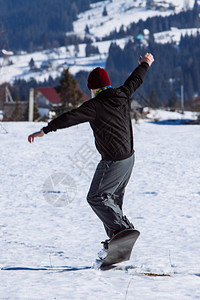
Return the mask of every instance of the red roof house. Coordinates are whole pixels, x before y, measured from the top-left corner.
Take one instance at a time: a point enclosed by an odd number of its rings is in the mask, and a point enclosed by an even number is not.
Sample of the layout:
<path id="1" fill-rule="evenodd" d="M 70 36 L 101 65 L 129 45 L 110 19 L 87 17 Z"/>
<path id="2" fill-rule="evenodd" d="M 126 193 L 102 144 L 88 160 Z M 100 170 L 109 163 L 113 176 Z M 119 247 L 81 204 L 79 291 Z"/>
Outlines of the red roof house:
<path id="1" fill-rule="evenodd" d="M 50 117 L 50 112 L 55 110 L 62 106 L 62 103 L 60 98 L 58 94 L 54 88 L 50 87 L 46 87 L 42 88 L 38 88 L 36 91 L 35 96 L 35 101 L 37 105 L 40 114 L 43 118 L 45 116 Z"/>
<path id="2" fill-rule="evenodd" d="M 61 101 L 60 97 L 59 96 L 59 95 L 54 88 L 50 87 L 46 87 L 42 88 L 38 88 L 36 92 L 36 93 L 40 93 L 41 94 L 47 99 L 48 99 L 49 102 L 54 104 L 56 103 L 60 103 Z"/>
<path id="3" fill-rule="evenodd" d="M 46 115 L 46 116 L 51 118 L 52 117 L 56 114 L 54 113 L 52 116 L 52 112 L 59 111 L 63 104 L 61 100 L 59 95 L 53 87 L 45 87 L 43 88 L 38 88 L 36 91 L 35 97 L 35 101 L 37 105 L 39 112 L 42 117 Z M 88 97 L 84 94 L 83 95 L 83 99 L 81 100 L 85 101 L 88 100 Z"/>

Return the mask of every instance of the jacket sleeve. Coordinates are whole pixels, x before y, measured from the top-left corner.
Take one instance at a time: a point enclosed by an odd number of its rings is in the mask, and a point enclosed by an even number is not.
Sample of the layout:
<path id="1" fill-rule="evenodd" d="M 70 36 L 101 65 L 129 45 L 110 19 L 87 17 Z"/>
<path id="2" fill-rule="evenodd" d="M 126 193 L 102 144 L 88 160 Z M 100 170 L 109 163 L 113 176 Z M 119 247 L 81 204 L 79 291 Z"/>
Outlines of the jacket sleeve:
<path id="1" fill-rule="evenodd" d="M 123 86 L 120 87 L 121 91 L 125 93 L 126 94 L 128 98 L 130 98 L 132 94 L 136 91 L 143 82 L 144 78 L 149 67 L 149 65 L 145 62 L 143 62 L 135 69 L 125 82 Z"/>
<path id="2" fill-rule="evenodd" d="M 68 112 L 64 113 L 50 122 L 48 124 L 46 127 L 43 127 L 43 131 L 46 135 L 48 132 L 55 131 L 58 129 L 66 128 L 72 126 L 82 123 L 90 121 L 93 121 L 96 117 L 96 112 L 95 105 L 92 99 L 85 102 L 79 107 L 78 108 Z"/>

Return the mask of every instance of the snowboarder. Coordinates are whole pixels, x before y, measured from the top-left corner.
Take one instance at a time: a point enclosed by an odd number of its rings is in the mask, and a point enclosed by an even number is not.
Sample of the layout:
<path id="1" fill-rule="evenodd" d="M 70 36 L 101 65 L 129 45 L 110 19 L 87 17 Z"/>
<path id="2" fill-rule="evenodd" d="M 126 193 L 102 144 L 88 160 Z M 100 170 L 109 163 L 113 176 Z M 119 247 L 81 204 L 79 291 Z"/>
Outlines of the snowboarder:
<path id="1" fill-rule="evenodd" d="M 97 167 L 86 199 L 94 211 L 103 223 L 107 234 L 109 238 L 121 231 L 128 228 L 134 228 L 133 224 L 123 215 L 122 208 L 125 189 L 131 175 L 134 163 L 134 149 L 132 127 L 130 113 L 131 106 L 130 101 L 130 97 L 143 82 L 146 72 L 153 62 L 154 58 L 150 53 L 146 53 L 144 57 L 140 56 L 138 66 L 127 79 L 123 85 L 118 88 L 112 88 L 108 74 L 103 68 L 97 67 L 88 76 L 87 86 L 92 93 L 92 98 L 84 103 L 79 107 L 63 114 L 49 122 L 47 126 L 42 128 L 41 131 L 29 135 L 28 140 L 30 143 L 34 141 L 34 138 L 43 136 L 49 132 L 86 122 L 89 122 L 94 134 L 96 148 L 100 153 L 102 158 Z"/>

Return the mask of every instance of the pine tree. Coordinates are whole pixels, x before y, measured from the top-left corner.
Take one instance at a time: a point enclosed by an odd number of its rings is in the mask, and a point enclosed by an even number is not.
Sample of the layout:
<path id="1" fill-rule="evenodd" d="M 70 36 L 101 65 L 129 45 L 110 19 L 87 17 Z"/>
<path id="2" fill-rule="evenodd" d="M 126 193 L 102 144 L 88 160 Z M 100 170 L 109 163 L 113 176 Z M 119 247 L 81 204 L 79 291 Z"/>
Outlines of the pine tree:
<path id="1" fill-rule="evenodd" d="M 179 104 L 178 98 L 176 92 L 173 90 L 170 97 L 168 104 L 168 105 L 172 111 L 173 110 L 174 110 L 178 108 Z"/>
<path id="2" fill-rule="evenodd" d="M 77 81 L 74 78 L 70 73 L 69 70 L 69 68 L 68 68 L 64 71 L 63 76 L 59 82 L 59 85 L 55 87 L 56 91 L 58 92 L 66 110 L 68 110 L 79 106 L 83 97 L 83 93 L 79 90 Z"/>
<path id="3" fill-rule="evenodd" d="M 18 97 L 16 97 L 16 101 L 15 108 L 11 116 L 11 120 L 14 121 L 24 121 L 24 114 L 21 103 L 20 102 Z"/>
<path id="4" fill-rule="evenodd" d="M 72 2 L 71 10 L 70 14 L 72 18 L 72 20 L 75 20 L 78 14 L 78 10 L 77 6 L 75 2 Z"/>
<path id="5" fill-rule="evenodd" d="M 194 3 L 193 10 L 199 12 L 199 9 L 198 0 L 195 0 Z"/>
<path id="6" fill-rule="evenodd" d="M 107 16 L 108 15 L 107 10 L 105 5 L 104 7 L 102 15 L 105 16 Z"/>
<path id="7" fill-rule="evenodd" d="M 200 84 L 199 86 L 200 80 L 200 76 L 199 65 L 197 57 L 194 57 L 193 66 L 192 79 L 195 92 L 197 92 L 199 95 L 200 91 Z"/>
<path id="8" fill-rule="evenodd" d="M 189 100 L 193 100 L 194 94 L 194 89 L 193 82 L 191 74 L 187 74 L 185 77 L 185 82 L 187 83 L 183 86 L 187 86 L 187 95 Z"/>
<path id="9" fill-rule="evenodd" d="M 157 94 L 155 89 L 154 87 L 151 91 L 149 101 L 152 109 L 153 107 L 154 109 L 159 107 L 159 102 Z"/>
<path id="10" fill-rule="evenodd" d="M 85 34 L 90 34 L 89 28 L 88 24 L 86 24 L 85 29 Z"/>
<path id="11" fill-rule="evenodd" d="M 33 120 L 36 121 L 42 116 L 40 114 L 38 108 L 35 102 L 34 103 L 34 107 L 33 116 Z"/>
<path id="12" fill-rule="evenodd" d="M 84 71 L 78 71 L 80 72 L 76 73 L 75 78 L 77 80 L 79 87 L 81 90 L 82 91 L 89 97 L 90 97 L 90 93 L 88 88 L 87 87 L 87 80 L 89 73 L 90 72 Z"/>
<path id="13" fill-rule="evenodd" d="M 154 2 L 153 0 L 146 0 L 146 7 L 147 9 L 151 9 Z"/>
<path id="14" fill-rule="evenodd" d="M 29 66 L 31 70 L 33 70 L 37 67 L 35 67 L 35 63 L 33 58 L 32 57 L 29 63 Z"/>
<path id="15" fill-rule="evenodd" d="M 88 57 L 92 55 L 99 54 L 99 50 L 98 47 L 95 46 L 90 43 L 89 42 L 86 46 L 85 51 L 86 57 Z"/>

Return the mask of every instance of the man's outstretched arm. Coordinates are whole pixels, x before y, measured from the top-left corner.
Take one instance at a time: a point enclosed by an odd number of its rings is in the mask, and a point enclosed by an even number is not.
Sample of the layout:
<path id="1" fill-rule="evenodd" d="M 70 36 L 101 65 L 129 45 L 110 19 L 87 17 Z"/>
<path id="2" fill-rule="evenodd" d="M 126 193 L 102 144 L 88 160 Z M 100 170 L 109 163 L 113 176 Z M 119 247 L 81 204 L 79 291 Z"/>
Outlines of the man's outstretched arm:
<path id="1" fill-rule="evenodd" d="M 146 53 L 144 57 L 140 56 L 139 60 L 139 64 L 143 63 L 141 62 L 146 62 L 149 66 L 150 67 L 154 61 L 154 59 L 151 53 Z"/>
<path id="2" fill-rule="evenodd" d="M 49 124 L 41 129 L 43 130 L 34 133 L 28 136 L 28 141 L 31 142 L 29 143 L 34 142 L 34 138 L 43 136 L 49 132 L 64 128 L 70 127 L 81 123 L 92 121 L 94 120 L 96 116 L 96 112 L 95 105 L 92 99 L 85 102 L 79 107 L 71 111 L 64 113 L 58 117 L 48 123 Z"/>
<path id="3" fill-rule="evenodd" d="M 124 85 L 120 87 L 122 91 L 126 94 L 128 98 L 130 98 L 132 94 L 136 91 L 143 82 L 145 76 L 148 69 L 152 64 L 154 61 L 152 54 L 148 53 L 146 53 L 144 57 L 140 56 L 139 61 L 139 65 L 132 73 L 125 82 Z"/>
<path id="4" fill-rule="evenodd" d="M 39 131 L 34 133 L 28 136 L 28 140 L 30 143 L 35 141 L 33 140 L 37 137 L 41 137 L 45 135 L 44 134 L 43 130 L 41 130 Z"/>

